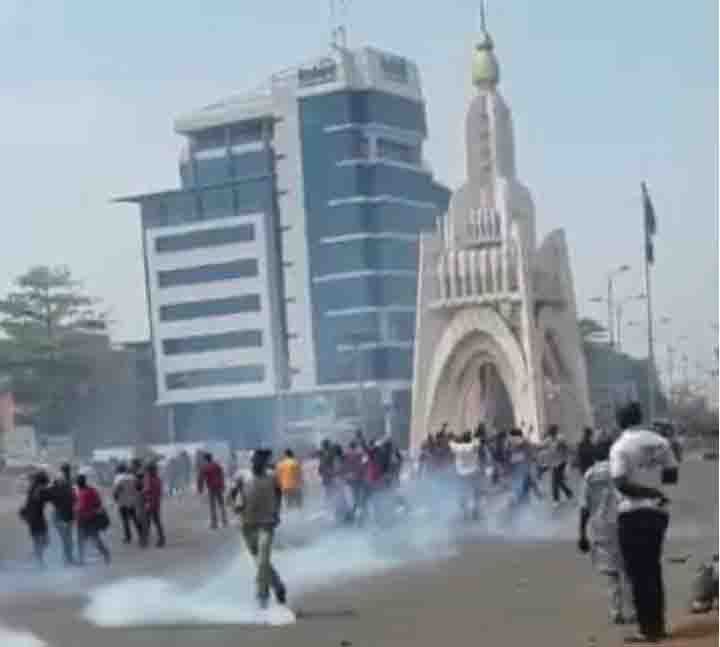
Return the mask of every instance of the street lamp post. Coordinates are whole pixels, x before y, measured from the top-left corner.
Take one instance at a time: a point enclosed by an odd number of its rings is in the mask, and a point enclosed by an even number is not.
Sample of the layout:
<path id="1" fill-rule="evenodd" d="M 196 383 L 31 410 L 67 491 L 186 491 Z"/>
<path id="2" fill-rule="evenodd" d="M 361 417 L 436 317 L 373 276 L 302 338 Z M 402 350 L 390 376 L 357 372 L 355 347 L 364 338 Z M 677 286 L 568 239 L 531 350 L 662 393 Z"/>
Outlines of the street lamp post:
<path id="1" fill-rule="evenodd" d="M 617 332 L 617 349 L 619 353 L 622 349 L 622 319 L 623 309 L 625 305 L 632 302 L 644 300 L 647 296 L 643 293 L 637 295 L 625 298 L 619 301 L 616 308 Z"/>

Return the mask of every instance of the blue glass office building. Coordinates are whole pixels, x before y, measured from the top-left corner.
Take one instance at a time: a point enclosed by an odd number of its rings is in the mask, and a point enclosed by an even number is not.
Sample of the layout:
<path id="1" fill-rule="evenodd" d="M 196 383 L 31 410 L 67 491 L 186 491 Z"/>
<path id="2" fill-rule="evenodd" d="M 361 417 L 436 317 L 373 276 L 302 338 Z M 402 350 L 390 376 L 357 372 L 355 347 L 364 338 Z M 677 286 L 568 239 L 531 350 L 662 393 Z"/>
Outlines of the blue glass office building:
<path id="1" fill-rule="evenodd" d="M 225 439 L 242 448 L 266 441 L 280 433 L 301 436 L 315 430 L 321 434 L 362 425 L 371 433 L 390 431 L 403 442 L 409 425 L 419 232 L 430 229 L 446 208 L 450 192 L 435 181 L 421 154 L 428 127 L 417 67 L 405 59 L 371 49 L 352 51 L 338 49 L 330 56 L 274 76 L 263 90 L 231 98 L 177 119 L 176 130 L 188 139 L 180 163 L 181 189 L 124 199 L 141 204 L 148 300 L 161 406 L 172 407 L 175 437 L 182 440 Z"/>

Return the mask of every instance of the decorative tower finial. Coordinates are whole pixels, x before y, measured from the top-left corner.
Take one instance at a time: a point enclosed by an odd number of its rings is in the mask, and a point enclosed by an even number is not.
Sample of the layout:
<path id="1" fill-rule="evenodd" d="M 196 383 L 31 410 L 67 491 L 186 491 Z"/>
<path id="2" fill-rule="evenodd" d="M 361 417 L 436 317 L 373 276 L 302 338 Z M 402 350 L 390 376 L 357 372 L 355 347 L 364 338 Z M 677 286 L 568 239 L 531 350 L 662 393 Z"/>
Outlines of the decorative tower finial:
<path id="1" fill-rule="evenodd" d="M 487 11 L 486 0 L 481 0 L 480 5 L 480 37 L 474 48 L 473 59 L 473 69 L 472 74 L 473 80 L 473 84 L 478 87 L 493 86 L 497 84 L 499 80 L 499 66 L 493 50 L 494 46 L 493 41 L 487 29 Z"/>

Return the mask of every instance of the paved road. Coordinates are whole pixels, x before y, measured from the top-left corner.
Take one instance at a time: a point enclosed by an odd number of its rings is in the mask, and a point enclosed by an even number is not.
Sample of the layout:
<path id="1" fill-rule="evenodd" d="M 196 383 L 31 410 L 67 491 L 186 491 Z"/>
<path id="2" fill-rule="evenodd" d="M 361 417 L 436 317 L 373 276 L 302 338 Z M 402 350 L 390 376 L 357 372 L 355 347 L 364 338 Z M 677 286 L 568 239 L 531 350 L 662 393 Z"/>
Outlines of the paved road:
<path id="1" fill-rule="evenodd" d="M 280 537 L 277 561 L 291 588 L 292 606 L 303 611 L 295 624 L 279 627 L 224 625 L 230 614 L 251 614 L 252 575 L 244 556 L 237 557 L 237 538 L 233 529 L 211 534 L 205 529 L 204 510 L 194 498 L 167 506 L 172 541 L 166 550 L 139 553 L 133 548 L 116 551 L 115 562 L 108 572 L 99 566 L 70 574 L 52 571 L 42 580 L 14 561 L 0 581 L 0 623 L 29 632 L 53 647 L 187 646 L 264 645 L 375 647 L 538 644 L 571 647 L 620 645 L 620 632 L 607 625 L 604 587 L 574 547 L 575 512 L 545 513 L 507 535 L 418 521 L 396 532 L 366 537 L 321 534 L 322 518 L 303 523 L 289 519 Z M 672 622 L 683 626 L 689 585 L 697 561 L 718 551 L 718 464 L 686 464 L 679 489 L 674 494 L 673 525 L 666 557 L 692 556 L 687 563 L 667 563 L 665 568 Z M 91 600 L 99 617 L 113 620 L 112 613 L 162 623 L 157 627 L 101 628 L 82 617 Z M 1 518 L 2 544 L 14 543 L 12 516 Z M 717 644 L 717 632 L 714 638 L 675 640 L 675 645 Z M 219 624 L 187 625 L 192 616 L 214 618 Z M 717 630 L 717 616 L 711 616 L 699 633 Z M 153 576 L 153 580 L 136 580 L 140 576 Z M 2 647 L 16 647 L 5 640 Z"/>

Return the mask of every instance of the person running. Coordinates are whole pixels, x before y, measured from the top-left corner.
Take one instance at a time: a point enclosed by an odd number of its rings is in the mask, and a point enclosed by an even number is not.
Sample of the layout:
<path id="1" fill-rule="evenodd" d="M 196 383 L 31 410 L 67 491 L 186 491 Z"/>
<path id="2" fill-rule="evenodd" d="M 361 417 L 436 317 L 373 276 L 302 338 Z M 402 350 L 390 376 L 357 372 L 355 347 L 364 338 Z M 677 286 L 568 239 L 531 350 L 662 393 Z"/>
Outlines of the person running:
<path id="1" fill-rule="evenodd" d="M 51 490 L 51 501 L 54 509 L 53 522 L 61 543 L 64 565 L 69 566 L 74 563 L 73 546 L 73 529 L 75 494 L 72 482 L 70 463 L 63 463 L 60 468 L 60 475 L 53 483 Z"/>
<path id="2" fill-rule="evenodd" d="M 566 480 L 566 472 L 569 450 L 567 443 L 562 435 L 559 434 L 559 429 L 556 425 L 552 425 L 548 431 L 547 450 L 548 448 L 548 459 L 551 469 L 551 485 L 553 502 L 557 507 L 560 503 L 560 493 L 562 492 L 568 501 L 574 496 L 572 491 L 568 486 Z"/>
<path id="3" fill-rule="evenodd" d="M 506 456 L 502 460 L 507 464 L 511 483 L 511 510 L 529 504 L 532 485 L 532 451 L 529 443 L 520 429 L 514 428 L 509 432 Z"/>
<path id="4" fill-rule="evenodd" d="M 352 439 L 349 444 L 346 452 L 343 466 L 344 470 L 344 478 L 350 490 L 352 499 L 352 515 L 353 519 L 356 523 L 360 523 L 363 519 L 365 514 L 366 492 L 365 471 L 365 463 L 366 459 L 365 452 L 359 444 L 360 440 Z"/>
<path id="5" fill-rule="evenodd" d="M 611 620 L 615 624 L 628 624 L 636 621 L 630 587 L 625 571 L 619 546 L 616 495 L 612 482 L 609 463 L 610 443 L 601 443 L 596 448 L 594 465 L 588 469 L 584 476 L 580 500 L 579 550 L 584 553 L 590 552 L 593 565 L 598 573 L 607 577 Z M 587 531 L 588 525 L 590 530 L 589 539 Z"/>
<path id="6" fill-rule="evenodd" d="M 455 458 L 455 467 L 458 480 L 460 497 L 459 502 L 461 511 L 465 519 L 477 520 L 479 516 L 479 453 L 480 441 L 472 438 L 472 434 L 468 430 L 458 442 L 452 441 L 448 444 Z"/>
<path id="7" fill-rule="evenodd" d="M 238 479 L 231 493 L 235 509 L 240 515 L 244 541 L 257 566 L 256 591 L 257 600 L 261 608 L 267 608 L 271 589 L 279 604 L 285 604 L 287 597 L 286 587 L 272 564 L 272 547 L 275 530 L 279 524 L 282 493 L 277 479 L 268 469 L 272 454 L 271 450 L 255 450 L 251 460 L 251 476 L 248 480 Z"/>
<path id="8" fill-rule="evenodd" d="M 582 479 L 586 473 L 593 465 L 597 457 L 595 445 L 593 441 L 594 431 L 590 428 L 585 428 L 583 432 L 583 436 L 577 447 L 576 456 L 576 465 Z"/>
<path id="9" fill-rule="evenodd" d="M 199 494 L 203 494 L 205 488 L 207 488 L 210 513 L 210 529 L 218 529 L 218 508 L 220 511 L 220 517 L 225 528 L 228 524 L 224 498 L 225 494 L 225 478 L 224 471 L 220 463 L 213 459 L 213 455 L 209 452 L 204 454 L 204 463 L 200 469 L 198 475 L 198 481 L 197 485 Z"/>
<path id="10" fill-rule="evenodd" d="M 618 423 L 622 433 L 610 450 L 610 474 L 618 494 L 618 534 L 621 553 L 628 577 L 631 583 L 639 630 L 637 634 L 628 638 L 627 642 L 658 642 L 666 637 L 665 600 L 661 561 L 664 538 L 669 524 L 668 500 L 662 489 L 662 485 L 675 485 L 678 479 L 677 461 L 670 443 L 661 435 L 642 426 L 643 420 L 642 409 L 638 403 L 632 401 L 618 412 Z"/>
<path id="11" fill-rule="evenodd" d="M 49 532 L 48 525 L 45 515 L 45 505 L 51 501 L 51 492 L 49 488 L 49 479 L 46 471 L 39 471 L 32 476 L 25 503 L 20 510 L 20 516 L 28 526 L 33 548 L 33 552 L 36 563 L 41 568 L 45 567 L 44 555 L 49 543 Z"/>
<path id="12" fill-rule="evenodd" d="M 76 480 L 76 497 L 74 513 L 77 521 L 78 533 L 78 561 L 80 565 L 85 565 L 85 547 L 88 540 L 94 544 L 106 564 L 110 563 L 111 559 L 110 552 L 99 534 L 104 528 L 102 502 L 98 491 L 87 483 L 87 478 L 85 474 L 79 474 Z"/>
<path id="13" fill-rule="evenodd" d="M 134 500 L 135 508 L 135 517 L 137 521 L 139 533 L 138 534 L 138 543 L 140 547 L 146 547 L 148 542 L 148 532 L 149 528 L 147 511 L 143 492 L 145 479 L 145 468 L 140 458 L 136 458 L 131 461 L 130 472 L 134 480 L 136 495 Z"/>
<path id="14" fill-rule="evenodd" d="M 282 492 L 283 498 L 288 509 L 301 509 L 303 501 L 303 479 L 302 466 L 291 449 L 286 449 L 284 458 L 277 463 L 275 467 L 275 474 Z"/>
<path id="15" fill-rule="evenodd" d="M 123 543 L 128 544 L 132 543 L 132 526 L 136 529 L 139 542 L 142 538 L 142 527 L 137 512 L 140 496 L 136 486 L 136 479 L 134 475 L 128 472 L 127 466 L 121 462 L 116 469 L 116 474 L 113 486 L 113 497 L 118 507 L 124 534 Z"/>
<path id="16" fill-rule="evenodd" d="M 145 526 L 144 528 L 145 546 L 149 540 L 150 530 L 153 525 L 157 534 L 156 547 L 160 548 L 164 547 L 166 542 L 164 530 L 161 517 L 161 504 L 163 496 L 163 484 L 158 472 L 157 462 L 148 463 L 144 477 L 142 494 L 145 508 Z"/>

